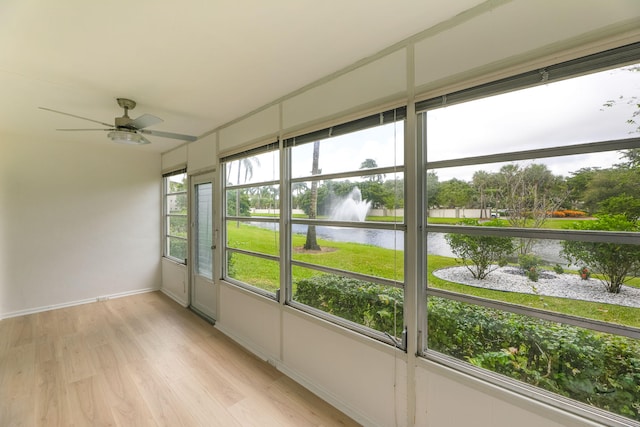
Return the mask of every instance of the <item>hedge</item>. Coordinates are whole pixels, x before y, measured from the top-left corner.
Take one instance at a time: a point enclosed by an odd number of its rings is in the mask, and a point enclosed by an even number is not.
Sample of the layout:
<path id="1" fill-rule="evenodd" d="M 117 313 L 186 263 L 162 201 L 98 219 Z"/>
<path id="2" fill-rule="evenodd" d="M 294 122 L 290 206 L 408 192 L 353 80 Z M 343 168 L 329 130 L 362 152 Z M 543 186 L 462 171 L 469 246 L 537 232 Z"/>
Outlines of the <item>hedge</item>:
<path id="1" fill-rule="evenodd" d="M 467 361 L 472 364 L 612 412 L 640 421 L 640 342 L 631 338 L 601 333 L 590 330 L 440 298 L 429 298 L 428 311 L 428 348 Z"/>
<path id="2" fill-rule="evenodd" d="M 400 337 L 404 328 L 403 311 L 403 290 L 395 287 L 391 287 L 340 276 L 326 274 L 298 281 L 294 297 L 296 301 L 379 331 L 384 332 L 396 337 Z"/>
<path id="3" fill-rule="evenodd" d="M 640 421 L 640 342 L 631 338 L 601 333 L 568 325 L 431 296 L 428 301 L 428 348 L 555 393 Z M 323 275 L 298 281 L 294 300 L 368 327 L 397 336 L 401 334 L 403 326 L 403 290 L 333 275 Z"/>

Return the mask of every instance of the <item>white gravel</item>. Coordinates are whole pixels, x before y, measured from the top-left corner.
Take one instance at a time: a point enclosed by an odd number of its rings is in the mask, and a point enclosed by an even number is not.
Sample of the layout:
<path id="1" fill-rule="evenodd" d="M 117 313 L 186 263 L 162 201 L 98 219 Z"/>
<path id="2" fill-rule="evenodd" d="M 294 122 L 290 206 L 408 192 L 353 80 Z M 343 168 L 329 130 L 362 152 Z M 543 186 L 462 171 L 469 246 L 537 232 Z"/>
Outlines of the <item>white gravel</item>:
<path id="1" fill-rule="evenodd" d="M 633 307 L 640 307 L 640 289 L 623 285 L 618 294 L 613 294 L 606 291 L 604 283 L 594 277 L 584 281 L 577 274 L 558 274 L 552 271 L 541 272 L 538 282 L 531 281 L 523 274 L 519 268 L 510 266 L 501 267 L 492 272 L 483 280 L 474 279 L 470 271 L 464 265 L 436 270 L 433 274 L 437 277 L 449 281 L 472 286 L 496 290 L 551 296 Z"/>

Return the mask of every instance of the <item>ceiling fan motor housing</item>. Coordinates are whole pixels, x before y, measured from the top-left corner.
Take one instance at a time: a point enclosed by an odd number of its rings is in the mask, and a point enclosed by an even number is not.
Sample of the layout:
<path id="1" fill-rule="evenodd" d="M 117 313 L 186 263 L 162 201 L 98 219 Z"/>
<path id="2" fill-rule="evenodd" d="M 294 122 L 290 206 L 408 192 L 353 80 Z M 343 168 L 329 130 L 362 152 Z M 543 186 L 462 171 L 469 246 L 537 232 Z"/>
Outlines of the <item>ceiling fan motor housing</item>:
<path id="1" fill-rule="evenodd" d="M 115 118 L 115 124 L 116 128 L 129 128 L 133 130 L 133 128 L 128 125 L 133 121 L 128 115 L 128 111 L 134 109 L 136 106 L 136 102 L 132 100 L 125 98 L 117 98 L 118 105 L 124 109 L 124 116 Z"/>
<path id="2" fill-rule="evenodd" d="M 129 127 L 129 125 L 133 120 L 129 117 L 126 115 L 122 117 L 116 117 L 115 120 L 115 124 L 116 128 L 127 127 Z"/>

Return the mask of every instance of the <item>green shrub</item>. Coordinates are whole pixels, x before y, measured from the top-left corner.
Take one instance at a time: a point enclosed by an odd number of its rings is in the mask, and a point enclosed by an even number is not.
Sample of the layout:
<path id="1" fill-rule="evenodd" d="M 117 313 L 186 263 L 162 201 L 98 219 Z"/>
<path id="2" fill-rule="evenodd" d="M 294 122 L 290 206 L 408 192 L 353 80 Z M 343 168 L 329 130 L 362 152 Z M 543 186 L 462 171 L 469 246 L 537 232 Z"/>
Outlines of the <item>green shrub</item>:
<path id="1" fill-rule="evenodd" d="M 518 258 L 520 266 L 527 278 L 532 281 L 537 282 L 539 278 L 538 266 L 539 266 L 541 262 L 541 258 L 533 254 L 520 254 Z"/>
<path id="2" fill-rule="evenodd" d="M 427 348 L 468 362 L 474 365 L 611 412 L 640 421 L 640 341 L 625 337 L 595 332 L 590 330 L 507 312 L 441 298 L 429 297 L 427 311 L 428 323 Z M 333 275 L 324 275 L 298 281 L 294 300 L 354 322 L 399 337 L 403 328 L 403 293 L 401 289 Z"/>
<path id="3" fill-rule="evenodd" d="M 440 298 L 428 298 L 428 348 L 467 361 L 472 364 L 577 400 L 640 421 L 640 341 L 629 338 L 606 334 L 571 326 Z"/>
<path id="4" fill-rule="evenodd" d="M 520 254 L 518 257 L 519 264 L 523 271 L 530 270 L 532 267 L 537 268 L 541 262 L 541 258 L 533 254 Z"/>
<path id="5" fill-rule="evenodd" d="M 564 268 L 559 264 L 555 264 L 553 268 L 554 272 L 558 274 L 563 274 L 564 272 Z"/>
<path id="6" fill-rule="evenodd" d="M 611 293 L 618 293 L 621 287 L 628 278 L 640 270 L 640 246 L 627 244 L 572 241 L 562 241 L 562 253 L 570 262 L 575 264 L 581 262 L 592 267 L 592 271 L 601 275 L 607 291 Z M 583 221 L 571 223 L 571 228 L 578 230 L 599 230 L 636 232 L 640 231 L 638 223 L 628 220 L 624 215 L 603 215 L 594 221 Z"/>
<path id="7" fill-rule="evenodd" d="M 396 337 L 400 337 L 404 328 L 403 311 L 403 289 L 391 287 L 335 275 L 327 274 L 306 279 L 299 280 L 296 285 L 296 291 L 292 299 L 296 301 L 351 321 L 391 335 Z"/>
<path id="8" fill-rule="evenodd" d="M 503 266 L 507 264 L 506 257 L 512 253 L 515 249 L 512 238 L 508 237 L 486 236 L 467 235 L 454 233 L 445 234 L 445 239 L 449 245 L 453 253 L 459 258 L 461 263 L 470 271 L 474 278 L 479 279 L 484 279 L 490 273 L 496 269 L 496 265 Z M 500 227 L 505 225 L 500 220 L 496 219 L 482 224 L 484 226 Z M 465 225 L 473 225 L 478 226 L 481 224 L 476 220 L 468 219 L 461 222 Z"/>

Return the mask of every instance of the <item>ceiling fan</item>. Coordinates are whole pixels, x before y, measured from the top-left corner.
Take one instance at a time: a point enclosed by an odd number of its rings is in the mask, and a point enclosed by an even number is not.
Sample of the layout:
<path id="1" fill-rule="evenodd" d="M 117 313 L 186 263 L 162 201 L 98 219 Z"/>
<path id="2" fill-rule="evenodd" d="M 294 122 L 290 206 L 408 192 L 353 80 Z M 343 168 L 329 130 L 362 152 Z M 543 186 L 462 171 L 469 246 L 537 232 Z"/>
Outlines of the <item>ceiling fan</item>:
<path id="1" fill-rule="evenodd" d="M 116 117 L 114 125 L 107 123 L 44 107 L 39 107 L 40 109 L 73 117 L 101 124 L 108 127 L 107 129 L 55 129 L 59 131 L 108 131 L 108 137 L 114 142 L 132 145 L 150 144 L 149 140 L 142 135 L 144 134 L 186 141 L 194 141 L 198 138 L 194 136 L 146 129 L 148 127 L 163 122 L 163 120 L 155 116 L 149 114 L 145 114 L 135 119 L 131 119 L 128 114 L 128 111 L 134 109 L 136 105 L 135 101 L 124 98 L 117 98 L 118 105 L 125 110 L 123 117 Z"/>

